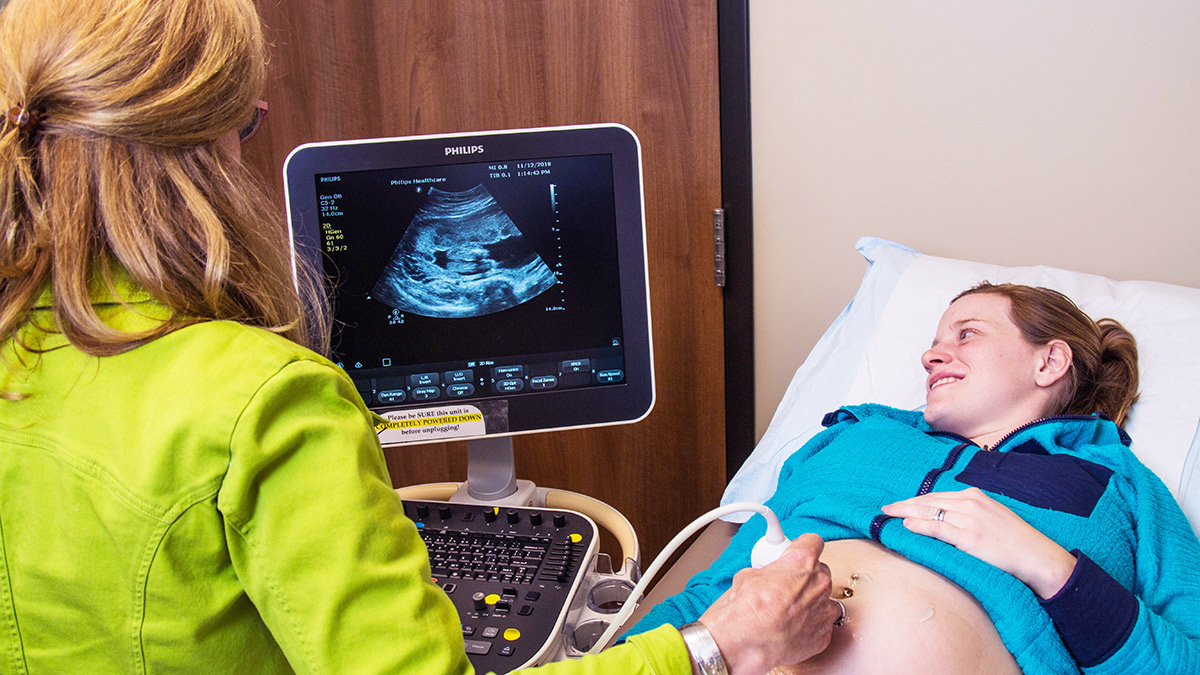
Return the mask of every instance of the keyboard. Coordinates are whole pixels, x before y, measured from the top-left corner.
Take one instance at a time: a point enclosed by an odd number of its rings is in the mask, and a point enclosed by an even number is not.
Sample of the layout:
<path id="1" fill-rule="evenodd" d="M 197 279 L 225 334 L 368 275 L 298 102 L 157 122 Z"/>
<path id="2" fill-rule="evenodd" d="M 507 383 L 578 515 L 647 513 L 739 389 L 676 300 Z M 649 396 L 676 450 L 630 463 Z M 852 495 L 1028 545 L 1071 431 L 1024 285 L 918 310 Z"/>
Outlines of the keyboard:
<path id="1" fill-rule="evenodd" d="M 404 500 L 405 513 L 415 522 L 428 551 L 433 579 L 450 596 L 460 617 L 467 654 L 476 671 L 502 673 L 539 663 L 546 655 L 554 653 L 572 597 L 581 584 L 599 542 L 596 527 L 590 519 L 576 512 L 526 507 L 489 507 L 473 504 Z"/>

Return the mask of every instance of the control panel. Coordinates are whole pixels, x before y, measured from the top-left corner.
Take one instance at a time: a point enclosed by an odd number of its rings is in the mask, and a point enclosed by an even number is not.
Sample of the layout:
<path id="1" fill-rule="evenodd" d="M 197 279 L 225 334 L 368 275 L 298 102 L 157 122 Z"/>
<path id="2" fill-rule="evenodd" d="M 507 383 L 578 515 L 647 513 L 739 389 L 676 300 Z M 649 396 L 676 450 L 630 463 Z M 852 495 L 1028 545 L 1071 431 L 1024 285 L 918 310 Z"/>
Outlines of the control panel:
<path id="1" fill-rule="evenodd" d="M 404 500 L 405 512 L 416 524 L 429 553 L 432 577 L 453 601 L 460 618 L 468 656 L 477 671 L 502 673 L 539 663 L 547 656 L 554 654 L 572 596 L 578 590 L 598 546 L 597 526 L 587 517 L 576 512 L 528 507 L 497 507 L 474 504 Z"/>

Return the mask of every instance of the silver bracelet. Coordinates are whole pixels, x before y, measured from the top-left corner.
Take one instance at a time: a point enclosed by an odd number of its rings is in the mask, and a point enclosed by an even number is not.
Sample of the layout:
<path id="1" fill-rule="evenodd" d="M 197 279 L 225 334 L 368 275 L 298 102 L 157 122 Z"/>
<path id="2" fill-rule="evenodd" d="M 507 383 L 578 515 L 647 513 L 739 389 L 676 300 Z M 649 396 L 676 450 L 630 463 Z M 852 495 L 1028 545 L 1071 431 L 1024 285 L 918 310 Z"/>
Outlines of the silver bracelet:
<path id="1" fill-rule="evenodd" d="M 699 675 L 728 675 L 726 665 L 718 647 L 707 628 L 702 623 L 696 622 L 685 624 L 679 629 L 694 665 L 693 672 Z"/>

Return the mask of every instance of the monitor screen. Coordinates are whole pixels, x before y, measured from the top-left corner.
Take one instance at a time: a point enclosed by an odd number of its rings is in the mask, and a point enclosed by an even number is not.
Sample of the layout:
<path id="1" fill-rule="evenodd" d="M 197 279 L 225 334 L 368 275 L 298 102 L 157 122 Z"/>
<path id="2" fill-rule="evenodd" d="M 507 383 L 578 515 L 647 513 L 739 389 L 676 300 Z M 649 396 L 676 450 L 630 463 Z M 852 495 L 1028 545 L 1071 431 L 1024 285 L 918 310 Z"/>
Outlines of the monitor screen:
<path id="1" fill-rule="evenodd" d="M 309 144 L 296 148 L 284 165 L 287 204 L 295 255 L 317 258 L 331 281 L 334 312 L 333 359 L 351 376 L 367 404 L 392 422 L 380 437 L 385 443 L 416 442 L 509 434 L 634 421 L 647 415 L 654 401 L 639 142 L 631 131 L 617 124 Z"/>

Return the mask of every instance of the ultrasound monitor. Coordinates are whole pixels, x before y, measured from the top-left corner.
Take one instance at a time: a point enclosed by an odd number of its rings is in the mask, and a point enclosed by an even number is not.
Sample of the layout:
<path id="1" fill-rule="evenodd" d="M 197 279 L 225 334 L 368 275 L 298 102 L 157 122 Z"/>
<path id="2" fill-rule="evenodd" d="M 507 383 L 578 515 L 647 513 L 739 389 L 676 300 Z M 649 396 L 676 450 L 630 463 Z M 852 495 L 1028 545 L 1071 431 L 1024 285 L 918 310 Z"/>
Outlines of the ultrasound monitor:
<path id="1" fill-rule="evenodd" d="M 489 500 L 513 491 L 511 435 L 637 421 L 650 413 L 654 396 L 640 152 L 637 136 L 621 125 L 578 126 L 306 144 L 295 149 L 285 162 L 284 178 L 294 255 L 318 261 L 330 280 L 334 311 L 333 359 L 350 375 L 367 405 L 384 417 L 379 436 L 384 445 L 469 439 L 471 498 Z"/>

